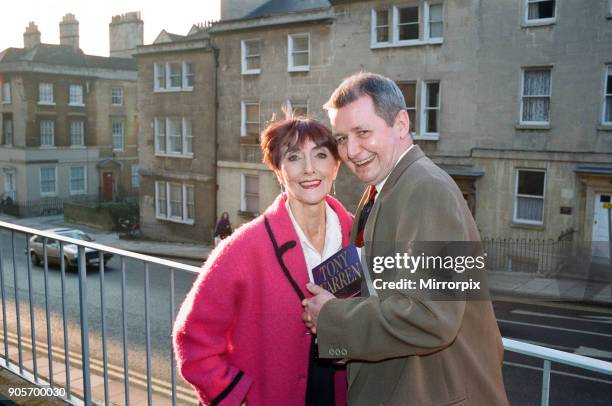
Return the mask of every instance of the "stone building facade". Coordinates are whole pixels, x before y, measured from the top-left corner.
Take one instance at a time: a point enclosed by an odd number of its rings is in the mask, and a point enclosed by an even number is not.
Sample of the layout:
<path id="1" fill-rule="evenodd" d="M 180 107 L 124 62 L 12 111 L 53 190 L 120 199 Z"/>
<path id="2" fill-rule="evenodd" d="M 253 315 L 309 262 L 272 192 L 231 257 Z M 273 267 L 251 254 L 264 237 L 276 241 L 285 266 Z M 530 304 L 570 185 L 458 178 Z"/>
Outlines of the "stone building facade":
<path id="1" fill-rule="evenodd" d="M 19 206 L 21 215 L 38 215 L 60 209 L 62 201 L 79 200 L 113 200 L 138 194 L 138 158 L 136 140 L 138 125 L 136 106 L 137 66 L 132 58 L 112 58 L 86 55 L 79 49 L 78 22 L 73 14 L 67 14 L 60 24 L 60 45 L 41 43 L 41 35 L 34 23 L 30 23 L 24 34 L 24 48 L 9 48 L 0 53 L 0 81 L 2 89 L 2 101 L 0 105 L 2 140 L 0 147 L 0 162 L 3 180 L 0 184 L 2 199 L 8 199 Z"/>

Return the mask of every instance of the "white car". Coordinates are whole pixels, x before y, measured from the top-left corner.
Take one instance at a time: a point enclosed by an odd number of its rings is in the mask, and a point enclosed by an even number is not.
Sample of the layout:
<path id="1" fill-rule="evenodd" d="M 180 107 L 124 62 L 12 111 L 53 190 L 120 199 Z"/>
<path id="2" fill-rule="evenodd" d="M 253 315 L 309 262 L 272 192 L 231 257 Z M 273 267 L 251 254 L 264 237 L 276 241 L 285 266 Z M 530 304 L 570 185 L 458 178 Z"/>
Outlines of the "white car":
<path id="1" fill-rule="evenodd" d="M 60 245 L 58 240 L 53 239 L 40 236 L 33 236 L 30 240 L 30 250 L 29 254 L 34 265 L 42 264 L 44 257 L 43 243 L 46 238 L 47 244 L 47 258 L 49 264 L 54 263 L 60 266 Z M 66 269 L 74 268 L 78 267 L 78 248 L 76 244 L 63 243 L 63 251 L 64 261 Z M 87 234 L 79 230 L 63 228 L 58 228 L 44 231 L 62 236 L 90 242 L 95 240 Z M 99 251 L 87 247 L 84 249 L 86 260 L 86 265 L 92 265 L 99 264 Z M 107 263 L 112 258 L 112 254 L 108 253 L 104 253 L 104 262 Z"/>

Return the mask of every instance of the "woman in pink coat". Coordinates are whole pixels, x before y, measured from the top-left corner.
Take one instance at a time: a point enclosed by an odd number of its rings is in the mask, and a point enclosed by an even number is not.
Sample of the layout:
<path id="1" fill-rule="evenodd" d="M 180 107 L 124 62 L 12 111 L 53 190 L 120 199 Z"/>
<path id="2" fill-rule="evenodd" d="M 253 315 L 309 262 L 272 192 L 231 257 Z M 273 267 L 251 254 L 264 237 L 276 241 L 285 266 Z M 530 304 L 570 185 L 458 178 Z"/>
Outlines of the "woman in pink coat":
<path id="1" fill-rule="evenodd" d="M 335 142 L 329 130 L 317 121 L 306 118 L 292 118 L 270 125 L 262 134 L 264 161 L 275 173 L 284 191 L 261 216 L 243 226 L 222 242 L 211 254 L 179 311 L 173 331 L 175 353 L 180 374 L 194 387 L 202 403 L 210 405 L 335 405 L 346 404 L 346 377 L 343 371 L 336 371 L 334 366 L 316 358 L 313 341 L 301 319 L 303 298 L 311 296 L 305 286 L 312 278 L 311 269 L 348 244 L 352 217 L 338 201 L 329 195 L 338 171 L 339 158 Z"/>

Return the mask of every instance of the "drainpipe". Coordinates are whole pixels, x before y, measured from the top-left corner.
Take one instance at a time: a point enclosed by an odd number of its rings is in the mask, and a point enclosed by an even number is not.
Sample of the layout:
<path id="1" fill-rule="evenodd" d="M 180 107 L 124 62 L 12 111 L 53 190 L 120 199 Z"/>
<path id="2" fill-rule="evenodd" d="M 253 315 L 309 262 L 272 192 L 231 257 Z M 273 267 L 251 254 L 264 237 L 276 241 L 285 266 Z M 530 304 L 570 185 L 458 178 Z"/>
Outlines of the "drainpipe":
<path id="1" fill-rule="evenodd" d="M 219 49 L 215 47 L 211 37 L 211 42 L 214 58 L 214 76 L 213 80 L 214 92 L 214 128 L 213 132 L 214 136 L 213 162 L 214 162 L 213 180 L 214 184 L 213 219 L 213 228 L 215 227 L 218 201 L 218 167 L 217 163 L 218 159 L 218 112 L 219 108 L 218 95 L 218 79 L 217 81 L 219 64 Z"/>

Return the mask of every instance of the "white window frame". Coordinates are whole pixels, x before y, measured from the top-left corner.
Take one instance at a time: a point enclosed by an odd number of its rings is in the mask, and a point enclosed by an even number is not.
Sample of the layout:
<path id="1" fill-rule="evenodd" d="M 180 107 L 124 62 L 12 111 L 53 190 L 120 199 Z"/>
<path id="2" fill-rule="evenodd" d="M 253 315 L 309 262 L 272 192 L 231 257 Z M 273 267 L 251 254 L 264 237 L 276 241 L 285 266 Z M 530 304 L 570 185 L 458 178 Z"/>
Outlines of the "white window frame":
<path id="1" fill-rule="evenodd" d="M 69 87 L 69 106 L 81 107 L 85 106 L 84 101 L 84 90 L 82 85 L 71 84 Z"/>
<path id="2" fill-rule="evenodd" d="M 395 82 L 399 87 L 405 85 L 414 85 L 414 106 L 410 108 L 406 102 L 406 111 L 408 112 L 413 111 L 414 120 L 411 120 L 410 124 L 415 130 L 410 132 L 413 138 L 417 137 L 420 130 L 417 124 L 421 125 L 418 114 L 419 114 L 421 110 L 419 104 L 420 97 L 419 96 L 419 85 L 418 81 L 411 81 L 409 80 L 405 81 L 401 81 Z"/>
<path id="3" fill-rule="evenodd" d="M 55 120 L 51 119 L 42 119 L 40 120 L 39 121 L 39 132 L 40 144 L 40 148 L 55 148 L 55 141 L 54 137 L 55 133 Z M 43 144 L 43 123 L 51 123 L 50 130 L 50 138 L 51 142 Z"/>
<path id="4" fill-rule="evenodd" d="M 182 64 L 182 89 L 185 90 L 193 90 L 195 77 L 194 66 L 193 62 L 189 61 L 183 61 Z M 190 76 L 191 78 L 191 85 L 187 85 L 188 79 Z M 191 72 L 188 72 L 187 67 L 190 66 Z"/>
<path id="5" fill-rule="evenodd" d="M 445 10 L 444 3 L 439 3 L 425 2 L 424 5 L 424 35 L 423 35 L 425 42 L 430 43 L 436 43 L 439 41 L 443 41 L 444 35 L 444 14 Z M 436 23 L 438 22 L 442 24 L 442 37 L 431 37 L 430 28 L 431 23 L 430 10 L 434 6 L 440 6 L 442 9 L 442 21 L 435 21 Z"/>
<path id="6" fill-rule="evenodd" d="M 311 48 L 310 33 L 293 33 L 288 35 L 288 72 L 306 72 L 310 70 Z M 294 39 L 300 39 L 302 38 L 307 38 L 308 42 L 308 50 L 304 51 L 294 51 L 301 53 L 306 53 L 308 57 L 308 65 L 294 65 L 293 56 L 294 52 L 293 47 Z"/>
<path id="7" fill-rule="evenodd" d="M 551 116 L 552 92 L 552 67 L 543 66 L 545 67 L 523 67 L 521 70 L 520 99 L 519 120 L 519 125 L 534 126 L 550 126 Z M 524 95 L 524 85 L 526 72 L 531 71 L 536 71 L 539 70 L 549 70 L 549 95 Z M 523 121 L 524 97 L 531 98 L 541 98 L 548 97 L 549 101 L 548 121 Z"/>
<path id="8" fill-rule="evenodd" d="M 154 117 L 154 134 L 155 156 L 165 157 L 188 158 L 190 159 L 194 157 L 193 150 L 193 121 L 186 117 L 173 116 L 169 117 Z M 172 119 L 180 120 L 181 152 L 175 152 L 169 150 L 171 136 L 168 131 L 169 123 Z M 160 138 L 163 139 L 164 145 L 164 149 L 160 144 Z M 161 124 L 163 124 L 163 134 L 160 132 L 161 128 Z M 191 145 L 191 150 L 186 146 Z"/>
<path id="9" fill-rule="evenodd" d="M 111 136 L 112 152 L 123 152 L 125 148 L 125 120 L 118 118 L 113 118 L 111 121 Z M 115 124 L 121 124 L 121 134 L 115 133 Z M 118 142 L 115 141 L 120 137 L 121 139 L 121 148 L 117 147 Z"/>
<path id="10" fill-rule="evenodd" d="M 84 120 L 72 120 L 69 125 L 70 141 L 72 147 L 76 146 L 81 147 L 85 145 L 85 129 Z M 80 124 L 80 132 L 81 142 L 79 143 L 74 143 L 74 141 L 73 126 L 76 124 Z"/>
<path id="11" fill-rule="evenodd" d="M 299 107 L 297 108 L 302 108 L 306 111 L 305 112 L 304 116 L 308 116 L 309 112 L 308 105 L 308 101 L 306 100 L 293 100 L 289 99 L 286 101 L 286 105 L 289 112 L 290 111 L 292 116 L 294 115 L 293 112 L 294 108 Z"/>
<path id="12" fill-rule="evenodd" d="M 40 196 L 42 197 L 46 197 L 57 196 L 57 178 L 58 180 L 57 171 L 57 166 L 44 166 L 39 168 L 39 188 Z M 51 192 L 43 192 L 42 181 L 43 181 L 42 176 L 43 169 L 53 169 L 54 171 L 54 190 Z"/>
<path id="13" fill-rule="evenodd" d="M 419 98 L 419 110 L 418 112 L 419 130 L 413 139 L 432 140 L 439 140 L 440 135 L 441 115 L 441 80 L 423 80 L 421 82 Z M 438 107 L 427 107 L 427 91 L 429 83 L 438 83 Z M 437 110 L 437 120 L 438 132 L 434 133 L 426 132 L 427 124 L 427 112 L 430 110 Z M 415 132 L 417 127 L 415 125 Z"/>
<path id="14" fill-rule="evenodd" d="M 610 103 L 612 103 L 612 89 L 607 89 L 608 77 L 612 77 L 612 65 L 606 65 L 604 71 L 603 94 L 602 112 L 601 119 L 601 124 L 607 126 L 612 126 L 612 117 L 610 121 L 606 121 L 606 112 L 608 100 L 607 101 L 608 96 L 610 99 Z M 612 109 L 612 106 L 609 108 Z"/>
<path id="15" fill-rule="evenodd" d="M 540 225 L 540 226 L 544 224 L 545 214 L 546 189 L 547 181 L 546 170 L 542 169 L 528 168 L 517 168 L 515 172 L 515 184 L 513 200 L 514 205 L 513 212 L 513 223 L 519 224 Z M 534 172 L 544 172 L 544 178 L 542 195 L 541 197 L 534 195 L 519 195 L 518 191 L 519 171 Z M 518 197 L 533 198 L 542 200 L 542 221 L 537 221 L 521 219 L 517 219 L 518 201 Z"/>
<path id="16" fill-rule="evenodd" d="M 436 44 L 443 44 L 444 40 L 444 16 L 445 10 L 444 3 L 438 0 L 432 1 L 425 0 L 420 3 L 412 4 L 402 4 L 385 7 L 372 8 L 370 20 L 370 49 L 409 46 L 418 46 Z M 418 7 L 419 25 L 419 35 L 417 39 L 403 40 L 399 41 L 399 9 L 407 7 Z M 377 18 L 376 11 L 387 9 L 390 14 L 389 21 L 391 26 L 389 38 L 389 41 L 381 42 L 376 42 L 376 32 Z M 442 20 L 443 32 L 442 37 L 430 37 L 429 27 L 430 23 L 430 6 L 442 5 Z"/>
<path id="17" fill-rule="evenodd" d="M 388 45 L 393 43 L 393 13 L 390 8 L 386 7 L 382 7 L 378 8 L 371 8 L 371 47 L 383 46 Z M 377 13 L 379 11 L 386 11 L 388 15 L 388 25 L 382 26 L 379 27 L 387 27 L 388 33 L 388 40 L 378 42 L 377 39 L 378 18 Z"/>
<path id="18" fill-rule="evenodd" d="M 11 104 L 12 100 L 11 89 L 11 85 L 10 80 L 8 81 L 3 81 L 2 84 L 2 104 Z"/>
<path id="19" fill-rule="evenodd" d="M 87 167 L 83 165 L 79 165 L 81 166 L 70 166 L 69 169 L 69 183 L 70 195 L 75 195 L 86 194 L 87 192 Z M 73 176 L 72 172 L 73 168 L 81 168 L 83 171 L 83 189 L 77 190 L 73 189 L 72 180 L 73 182 Z"/>
<path id="20" fill-rule="evenodd" d="M 133 190 L 138 189 L 140 188 L 139 165 L 134 163 L 131 167 L 131 185 Z"/>
<path id="21" fill-rule="evenodd" d="M 552 1 L 550 0 L 524 0 L 524 25 L 544 25 L 556 23 L 558 10 L 557 6 L 558 0 L 553 0 L 554 2 L 553 17 L 533 19 L 529 19 L 529 5 L 534 3 L 538 3 L 546 1 Z"/>
<path id="22" fill-rule="evenodd" d="M 260 210 L 260 196 L 261 198 L 259 183 L 259 176 L 255 174 L 247 174 L 243 173 L 241 176 L 241 195 L 240 193 L 241 201 L 241 211 L 243 212 L 257 214 Z M 258 212 L 252 212 L 247 210 L 247 206 L 246 183 L 246 177 L 252 177 L 257 179 L 258 191 L 257 195 L 258 203 L 257 201 L 258 208 Z"/>
<path id="23" fill-rule="evenodd" d="M 155 211 L 157 219 L 192 225 L 195 224 L 195 217 L 189 217 L 188 216 L 188 206 L 189 204 L 193 205 L 193 215 L 195 216 L 195 187 L 191 184 L 183 184 L 176 182 L 155 181 Z M 170 214 L 171 210 L 170 191 L 171 185 L 178 185 L 181 189 L 181 205 L 182 211 L 181 216 L 173 216 Z M 165 202 L 166 214 L 162 213 L 159 206 L 160 197 L 165 197 Z M 188 194 L 186 189 L 192 189 L 193 202 L 188 203 L 187 198 Z M 164 196 L 160 196 L 160 191 L 163 190 L 165 194 Z"/>
<path id="24" fill-rule="evenodd" d="M 421 28 L 422 24 L 421 17 L 422 9 L 419 4 L 415 5 L 411 5 L 393 6 L 392 27 L 392 43 L 402 46 L 403 45 L 419 45 L 425 42 L 421 38 Z M 417 14 L 418 18 L 417 23 L 418 27 L 418 34 L 416 39 L 402 40 L 399 39 L 399 17 L 400 15 L 399 10 L 403 8 L 417 8 Z"/>
<path id="25" fill-rule="evenodd" d="M 187 85 L 187 77 L 191 76 L 193 84 L 195 77 L 194 63 L 191 61 L 170 61 L 162 63 L 154 63 L 153 84 L 154 82 L 154 92 L 170 92 L 193 91 L 194 87 L 192 83 L 191 87 Z M 176 64 L 180 65 L 180 71 L 178 77 L 180 77 L 181 82 L 180 86 L 171 86 L 171 80 L 170 67 L 172 64 Z M 163 77 L 164 81 L 164 86 L 160 85 L 159 77 Z M 191 69 L 190 75 L 187 74 L 187 66 L 190 65 L 192 70 Z M 163 76 L 160 75 L 160 71 L 163 66 Z"/>
<path id="26" fill-rule="evenodd" d="M 38 92 L 38 105 L 55 105 L 54 98 L 54 88 L 53 83 L 45 82 L 40 82 Z M 48 98 L 46 97 L 42 100 L 42 96 L 49 96 Z"/>
<path id="27" fill-rule="evenodd" d="M 259 102 L 243 101 L 241 103 L 241 129 L 240 136 L 248 136 L 253 134 L 247 134 L 247 124 L 258 124 L 258 131 L 257 136 L 261 130 L 261 121 L 260 116 L 261 118 L 260 104 Z M 257 121 L 247 122 L 247 105 L 257 105 L 258 109 L 258 114 Z"/>
<path id="28" fill-rule="evenodd" d="M 13 146 L 14 140 L 14 123 L 12 117 L 8 118 L 9 117 L 4 116 L 2 122 L 2 146 Z"/>
<path id="29" fill-rule="evenodd" d="M 261 73 L 261 43 L 260 39 L 257 38 L 253 39 L 241 40 L 241 75 L 256 75 Z M 259 54 L 247 55 L 248 45 L 250 43 L 259 43 Z M 253 69 L 248 69 L 248 64 L 247 58 L 254 58 L 256 57 L 259 58 L 259 68 Z"/>
<path id="30" fill-rule="evenodd" d="M 115 86 L 111 88 L 111 105 L 114 106 L 123 106 L 124 100 L 124 91 L 123 87 Z"/>

